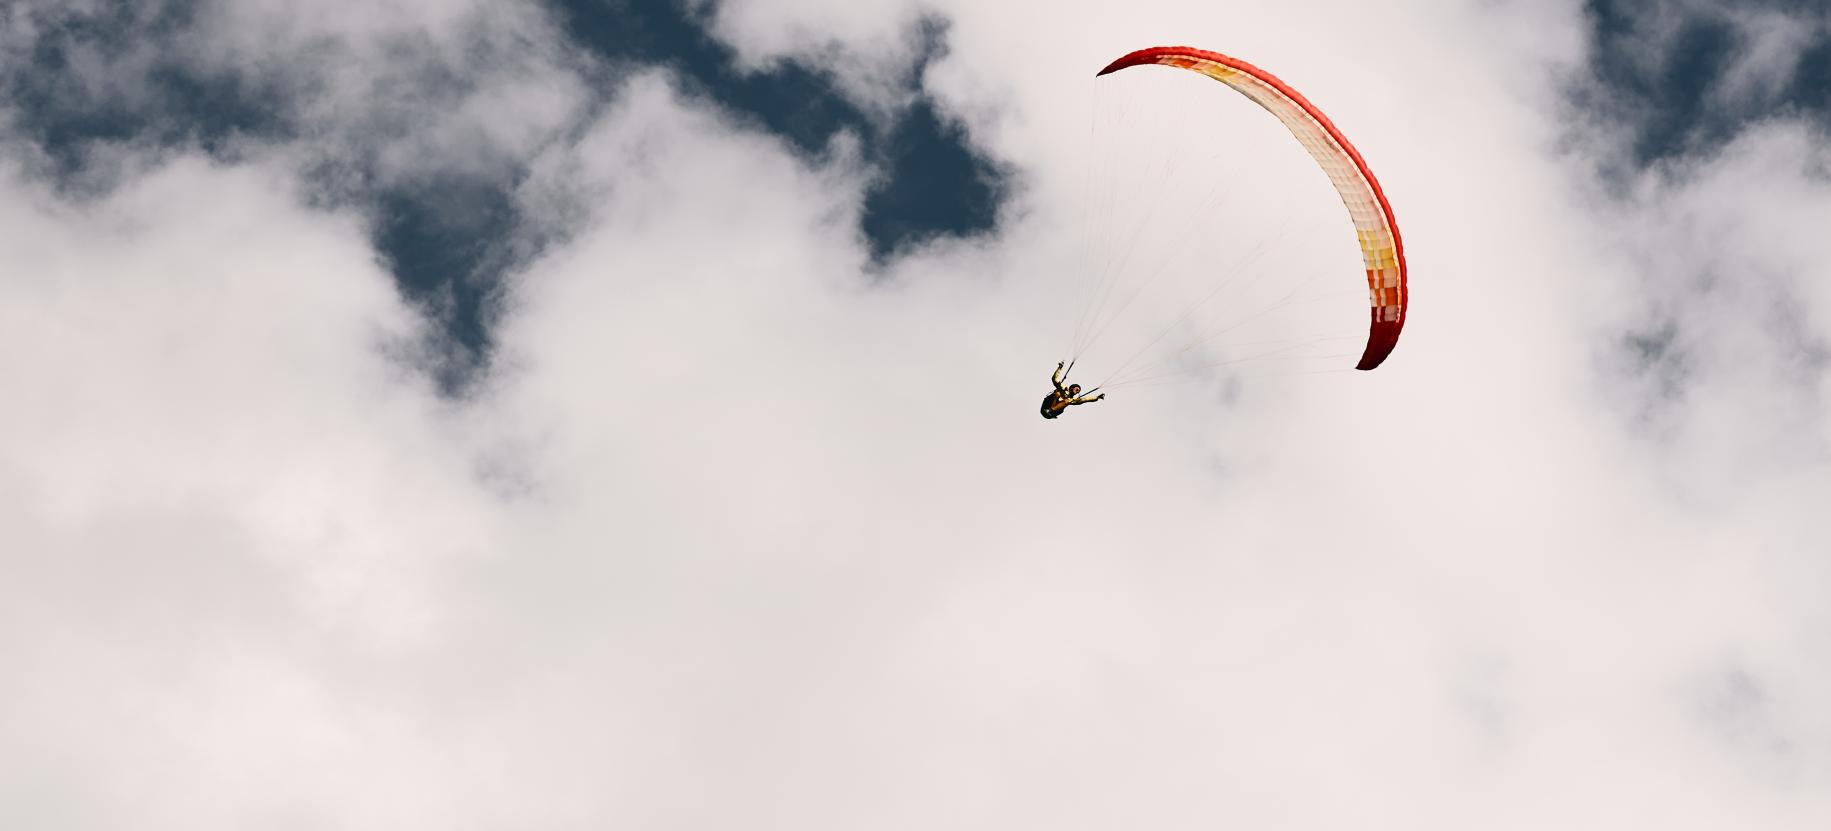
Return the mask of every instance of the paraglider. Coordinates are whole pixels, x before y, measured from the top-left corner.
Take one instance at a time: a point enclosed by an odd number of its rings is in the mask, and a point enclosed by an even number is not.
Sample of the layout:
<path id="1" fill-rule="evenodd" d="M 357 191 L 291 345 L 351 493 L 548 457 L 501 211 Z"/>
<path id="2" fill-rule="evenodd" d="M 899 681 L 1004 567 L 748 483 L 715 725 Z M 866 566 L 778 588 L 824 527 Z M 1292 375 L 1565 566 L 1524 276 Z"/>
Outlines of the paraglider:
<path id="1" fill-rule="evenodd" d="M 1077 384 L 1064 385 L 1066 375 L 1064 362 L 1059 362 L 1052 377 L 1053 390 L 1043 400 L 1040 411 L 1043 418 L 1054 419 L 1060 416 L 1068 406 L 1092 403 L 1104 399 L 1105 394 L 1091 395 L 1092 391 L 1087 395 L 1083 395 L 1081 386 Z"/>
<path id="2" fill-rule="evenodd" d="M 1095 75 L 1096 79 L 1131 67 L 1152 64 L 1197 72 L 1224 83 L 1276 117 L 1324 173 L 1346 210 L 1357 239 L 1368 295 L 1370 322 L 1355 370 L 1378 368 L 1395 349 L 1408 312 L 1409 288 L 1405 251 L 1392 207 L 1365 159 L 1322 111 L 1289 85 L 1253 64 L 1219 53 L 1181 45 L 1136 50 L 1111 62 Z M 1054 390 L 1044 402 L 1041 415 L 1052 420 L 1069 406 L 1101 400 L 1094 390 L 1163 382 L 1211 367 L 1257 360 L 1310 360 L 1309 345 L 1330 342 L 1350 344 L 1361 340 L 1352 306 L 1330 306 L 1328 336 L 1287 344 L 1278 337 L 1249 342 L 1206 364 L 1186 358 L 1200 344 L 1249 324 L 1271 322 L 1269 315 L 1316 299 L 1301 293 L 1317 279 L 1324 297 L 1351 297 L 1359 291 L 1340 284 L 1334 266 L 1297 281 L 1294 275 L 1279 275 L 1290 290 L 1268 288 L 1282 281 L 1237 281 L 1237 268 L 1213 260 L 1190 257 L 1179 272 L 1192 275 L 1213 274 L 1206 295 L 1181 303 L 1182 314 L 1083 396 L 1077 386 L 1063 386 L 1063 364 L 1058 364 Z M 1216 210 L 1212 202 L 1178 202 L 1173 191 L 1188 183 L 1168 178 L 1182 166 L 1172 154 L 1201 146 L 1225 153 L 1231 142 L 1212 125 L 1198 130 L 1185 102 L 1172 94 L 1162 121 L 1140 123 L 1118 122 L 1111 134 L 1124 137 L 1129 146 L 1108 156 L 1096 157 L 1090 167 L 1107 172 L 1114 185 L 1090 210 L 1089 239 L 1109 238 L 1121 244 L 1118 253 L 1088 258 L 1099 267 L 1077 324 L 1069 368 L 1112 324 L 1108 309 L 1140 231 L 1171 224 L 1165 219 L 1186 218 L 1184 236 L 1168 235 L 1171 241 L 1188 239 L 1205 227 L 1239 227 L 1236 219 Z M 1134 283 L 1111 315 L 1122 314 L 1149 284 L 1179 269 L 1164 266 L 1180 254 L 1166 253 L 1153 268 L 1137 268 Z M 1188 346 L 1169 349 L 1169 358 L 1136 365 L 1137 359 L 1180 327 L 1185 327 Z M 1212 301 L 1237 311 L 1226 325 L 1195 323 L 1195 314 Z M 1154 175 L 1129 182 L 1111 174 L 1116 165 L 1160 155 L 1143 162 Z M 1262 282 L 1275 299 L 1257 302 L 1243 292 Z M 1134 87 L 1112 99 L 1129 105 L 1140 88 Z M 1126 200 L 1139 206 L 1134 215 L 1112 206 Z M 1353 357 L 1339 353 L 1313 357 L 1333 360 Z M 1216 180 L 1212 186 L 1225 189 L 1230 183 Z"/>

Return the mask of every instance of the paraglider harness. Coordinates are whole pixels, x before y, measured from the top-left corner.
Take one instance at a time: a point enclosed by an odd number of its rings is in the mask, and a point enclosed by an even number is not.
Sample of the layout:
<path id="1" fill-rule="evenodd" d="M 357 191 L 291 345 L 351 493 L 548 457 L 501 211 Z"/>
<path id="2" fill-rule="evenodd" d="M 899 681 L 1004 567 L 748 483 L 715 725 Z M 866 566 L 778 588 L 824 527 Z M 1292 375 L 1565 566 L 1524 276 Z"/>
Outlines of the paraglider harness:
<path id="1" fill-rule="evenodd" d="M 1072 369 L 1072 362 L 1065 365 L 1061 361 L 1058 365 L 1052 377 L 1053 390 L 1043 400 L 1040 410 L 1042 417 L 1046 419 L 1054 419 L 1060 416 L 1068 406 L 1090 403 L 1103 399 L 1105 394 L 1093 395 L 1099 388 L 1090 389 L 1084 394 L 1078 394 L 1078 390 L 1074 390 L 1064 384 L 1067 375 Z"/>

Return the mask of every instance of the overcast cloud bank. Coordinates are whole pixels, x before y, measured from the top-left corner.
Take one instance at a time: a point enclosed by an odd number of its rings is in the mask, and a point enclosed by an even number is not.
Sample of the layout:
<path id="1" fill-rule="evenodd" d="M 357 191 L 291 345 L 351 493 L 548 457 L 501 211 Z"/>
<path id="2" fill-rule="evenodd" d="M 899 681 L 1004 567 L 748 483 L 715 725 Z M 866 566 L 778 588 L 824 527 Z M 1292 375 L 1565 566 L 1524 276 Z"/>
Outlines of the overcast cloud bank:
<path id="1" fill-rule="evenodd" d="M 1821 122 L 1780 106 L 1653 159 L 1595 63 L 1599 10 L 1531 4 L 1213 10 L 1166 2 L 1095 17 L 1034 4 L 857 7 L 814 1 L 711 7 L 709 29 L 752 69 L 787 60 L 848 78 L 837 86 L 871 119 L 906 105 L 910 25 L 945 20 L 948 48 L 921 66 L 920 93 L 987 155 L 1021 166 L 995 234 L 930 238 L 887 260 L 860 227 L 883 166 L 842 130 L 814 155 L 670 67 L 594 63 L 538 5 L 393 4 L 341 16 L 331 32 L 259 3 L 207 21 L 192 52 L 245 78 L 321 85 L 289 127 L 170 144 L 130 129 L 95 178 L 48 176 L 60 151 L 13 105 L 0 196 L 0 376 L 12 394 L 0 414 L 0 658 L 16 681 L 0 687 L 0 823 L 17 828 L 994 827 L 1821 828 L 1831 817 L 1831 697 L 1825 384 L 1831 276 L 1812 255 L 1831 206 Z M 1172 39 L 1239 53 L 1296 82 L 1352 133 L 1398 204 L 1414 267 L 1414 319 L 1391 364 L 1372 374 L 1234 378 L 1225 396 L 1200 386 L 1113 400 L 1047 425 L 1031 414 L 1064 329 L 1074 147 L 1091 69 L 1129 49 Z M 377 201 L 339 198 L 321 160 L 361 157 L 350 175 L 413 178 L 426 162 L 508 182 L 501 292 L 487 371 L 454 395 L 436 370 L 447 325 L 377 244 Z M 1779 7 L 1752 18 L 1717 91 L 1784 88 L 1824 29 Z M 372 119 L 377 85 L 401 67 L 401 42 L 435 90 L 398 129 L 313 128 Z M 58 95 L 114 95 L 160 56 L 110 56 L 56 73 Z M 1384 71 L 1432 83 L 1368 83 L 1366 43 L 1389 42 Z M 42 28 L 7 27 L 7 55 L 39 54 Z M 1235 184 L 1253 195 L 1286 188 L 1271 165 Z M 8 19 L 43 21 L 53 5 L 18 5 Z"/>

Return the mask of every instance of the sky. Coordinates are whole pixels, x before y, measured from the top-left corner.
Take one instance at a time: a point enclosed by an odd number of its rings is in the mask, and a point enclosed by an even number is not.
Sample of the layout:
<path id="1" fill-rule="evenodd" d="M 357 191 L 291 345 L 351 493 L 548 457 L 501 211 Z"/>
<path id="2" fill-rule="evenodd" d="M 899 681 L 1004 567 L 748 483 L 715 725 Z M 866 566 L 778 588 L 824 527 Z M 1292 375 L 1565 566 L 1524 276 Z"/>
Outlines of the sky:
<path id="1" fill-rule="evenodd" d="M 1831 819 L 1831 269 L 1818 253 L 1831 208 L 1831 8 L 1812 2 L 1430 0 L 1094 4 L 944 0 L 323 0 L 3 0 L 0 25 L 0 826 L 41 829 L 721 829 L 990 828 L 1823 829 Z M 1034 412 L 1111 248 L 1161 259 L 1144 301 L 1111 319 L 1115 341 L 1149 342 L 1223 276 L 1341 275 L 1358 303 L 1356 252 L 1326 182 L 1263 112 L 1207 80 L 1144 67 L 1095 81 L 1092 73 L 1126 51 L 1166 43 L 1216 49 L 1271 69 L 1327 110 L 1378 172 L 1406 239 L 1413 303 L 1398 350 L 1373 373 L 1216 366 L 1043 421 Z M 1143 166 L 1174 157 L 1151 185 L 1221 193 L 1208 222 L 1134 246 L 1099 194 L 1102 135 Z M 1167 138 L 1125 128 L 1131 89 L 1153 89 L 1206 126 Z M 1108 371 L 1128 354 L 1109 345 L 1077 372 Z"/>

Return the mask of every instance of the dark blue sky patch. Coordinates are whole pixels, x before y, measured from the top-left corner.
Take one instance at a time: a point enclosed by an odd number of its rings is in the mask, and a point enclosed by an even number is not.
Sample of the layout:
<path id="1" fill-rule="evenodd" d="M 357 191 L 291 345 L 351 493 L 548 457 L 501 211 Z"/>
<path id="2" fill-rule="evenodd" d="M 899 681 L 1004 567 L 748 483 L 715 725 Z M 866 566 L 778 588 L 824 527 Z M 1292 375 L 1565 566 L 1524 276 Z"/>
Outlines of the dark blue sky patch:
<path id="1" fill-rule="evenodd" d="M 821 154 L 839 127 L 864 123 L 864 113 L 835 90 L 832 79 L 792 61 L 764 73 L 744 74 L 737 69 L 735 52 L 708 34 L 705 17 L 688 11 L 676 0 L 549 0 L 570 37 L 585 49 L 610 62 L 614 67 L 634 69 L 657 65 L 667 67 L 685 82 L 689 92 L 709 99 L 764 130 L 783 138 L 796 150 L 811 157 Z"/>
<path id="2" fill-rule="evenodd" d="M 141 146 L 195 146 L 220 157 L 238 136 L 284 136 L 289 130 L 282 91 L 240 73 L 204 74 L 193 67 L 169 43 L 193 24 L 197 5 L 190 0 L 136 2 L 117 0 L 88 13 L 66 12 L 39 23 L 43 30 L 32 46 L 28 62 L 0 72 L 0 88 L 15 113 L 14 129 L 48 161 L 59 184 L 83 184 L 90 153 L 101 145 L 129 142 Z M 116 60 L 147 44 L 165 44 L 155 50 L 140 83 L 124 89 L 90 90 L 74 67 L 100 59 Z"/>
<path id="3" fill-rule="evenodd" d="M 874 260 L 881 262 L 911 246 L 942 236 L 967 237 L 995 227 L 1000 202 L 1010 187 L 1011 174 L 1006 167 L 974 154 L 961 128 L 942 117 L 927 99 L 918 100 L 900 122 L 879 141 L 878 153 L 883 157 L 884 180 L 866 194 L 861 225 Z"/>
<path id="4" fill-rule="evenodd" d="M 1831 37 L 1827 37 L 1806 50 L 1799 61 L 1791 84 L 1785 95 L 1787 99 L 1802 110 L 1817 114 L 1822 123 L 1831 123 Z"/>
<path id="5" fill-rule="evenodd" d="M 504 272 L 514 264 L 502 241 L 511 236 L 522 220 L 511 192 L 494 183 L 463 176 L 446 176 L 386 189 L 374 196 L 377 207 L 373 236 L 375 246 L 398 281 L 457 347 L 457 353 L 431 369 L 446 389 L 458 388 L 487 356 Z"/>
<path id="6" fill-rule="evenodd" d="M 1772 95 L 1712 96 L 1718 84 L 1754 44 L 1730 13 L 1715 5 L 1637 0 L 1587 0 L 1585 7 L 1591 42 L 1589 75 L 1571 88 L 1575 105 L 1604 120 L 1628 126 L 1626 161 L 1638 168 L 1668 160 L 1715 151 L 1753 123 L 1779 115 L 1799 115 L 1831 128 L 1831 33 L 1818 23 L 1824 14 L 1824 4 L 1797 0 L 1746 0 L 1735 7 L 1740 12 L 1758 11 L 1797 15 L 1801 31 L 1813 33 L 1790 80 Z"/>
<path id="7" fill-rule="evenodd" d="M 1010 193 L 1011 167 L 976 148 L 959 125 L 945 118 L 937 102 L 921 87 L 926 66 L 945 55 L 947 24 L 938 18 L 923 19 L 911 33 L 917 47 L 915 61 L 903 78 L 913 101 L 887 125 L 873 121 L 845 96 L 832 77 L 791 60 L 754 73 L 740 70 L 734 50 L 710 36 L 706 13 L 690 10 L 676 0 L 550 0 L 573 39 L 611 64 L 664 65 L 685 81 L 688 94 L 705 97 L 730 113 L 784 139 L 793 149 L 809 158 L 822 157 L 835 137 L 845 133 L 858 137 L 865 160 L 878 168 L 880 175 L 866 194 L 861 229 L 874 262 L 880 265 L 919 244 L 942 237 L 968 237 L 995 232 L 1000 208 Z"/>

